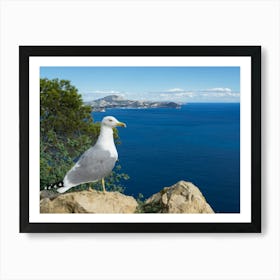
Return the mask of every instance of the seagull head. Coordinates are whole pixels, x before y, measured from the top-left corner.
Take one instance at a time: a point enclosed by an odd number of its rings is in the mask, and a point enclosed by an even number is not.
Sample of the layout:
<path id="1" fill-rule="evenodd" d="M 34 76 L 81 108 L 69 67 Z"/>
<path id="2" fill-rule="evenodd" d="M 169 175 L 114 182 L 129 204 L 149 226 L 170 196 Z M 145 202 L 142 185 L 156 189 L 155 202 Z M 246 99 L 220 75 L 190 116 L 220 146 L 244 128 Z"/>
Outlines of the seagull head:
<path id="1" fill-rule="evenodd" d="M 126 127 L 126 124 L 117 120 L 115 117 L 111 116 L 108 116 L 104 117 L 101 123 L 101 125 L 102 125 L 113 128 L 114 127 L 120 126 L 122 127 Z"/>

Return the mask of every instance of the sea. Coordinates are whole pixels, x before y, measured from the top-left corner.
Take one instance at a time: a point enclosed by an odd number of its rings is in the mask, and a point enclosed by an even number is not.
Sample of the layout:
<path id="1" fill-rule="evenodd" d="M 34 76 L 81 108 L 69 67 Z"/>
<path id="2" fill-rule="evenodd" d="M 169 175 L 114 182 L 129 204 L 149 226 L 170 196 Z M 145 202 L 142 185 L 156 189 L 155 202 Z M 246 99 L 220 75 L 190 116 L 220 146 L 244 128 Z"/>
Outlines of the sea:
<path id="1" fill-rule="evenodd" d="M 94 121 L 101 121 L 104 116 L 110 115 L 127 124 L 127 128 L 118 128 L 121 143 L 117 147 L 122 172 L 127 173 L 131 179 L 123 182 L 125 189 L 125 194 L 137 197 L 140 192 L 146 198 L 166 187 L 172 185 L 181 180 L 192 182 L 199 188 L 216 213 L 240 213 L 240 103 L 190 103 L 182 106 L 181 109 L 167 108 L 132 109 L 108 109 L 104 112 L 92 112 Z"/>

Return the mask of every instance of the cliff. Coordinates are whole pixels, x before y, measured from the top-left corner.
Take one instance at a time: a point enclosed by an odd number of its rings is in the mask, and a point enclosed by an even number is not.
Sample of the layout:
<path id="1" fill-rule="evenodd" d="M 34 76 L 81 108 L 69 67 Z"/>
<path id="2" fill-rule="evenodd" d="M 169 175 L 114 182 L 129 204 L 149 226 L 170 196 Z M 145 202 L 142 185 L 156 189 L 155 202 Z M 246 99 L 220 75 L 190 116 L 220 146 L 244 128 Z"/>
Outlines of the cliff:
<path id="1" fill-rule="evenodd" d="M 135 199 L 131 196 L 127 196 L 118 192 L 109 192 L 105 193 L 93 190 L 94 191 L 82 191 L 63 194 L 54 194 L 47 191 L 41 191 L 40 212 L 43 213 L 134 213 L 138 212 L 145 213 L 214 213 L 214 212 L 198 188 L 189 182 L 181 181 L 172 186 L 164 188 L 159 192 L 153 195 L 144 202 L 139 205 Z"/>

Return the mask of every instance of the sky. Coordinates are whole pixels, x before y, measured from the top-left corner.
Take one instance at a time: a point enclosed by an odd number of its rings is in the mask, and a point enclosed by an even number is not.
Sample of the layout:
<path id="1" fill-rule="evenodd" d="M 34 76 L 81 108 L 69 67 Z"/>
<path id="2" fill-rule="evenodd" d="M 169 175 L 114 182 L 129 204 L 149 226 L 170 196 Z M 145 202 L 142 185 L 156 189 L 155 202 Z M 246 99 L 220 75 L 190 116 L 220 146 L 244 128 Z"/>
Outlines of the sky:
<path id="1" fill-rule="evenodd" d="M 162 101 L 171 101 L 180 103 L 201 102 L 240 102 L 240 67 L 40 67 L 40 77 L 43 78 L 54 79 L 54 78 L 70 80 L 72 85 L 74 85 L 82 96 L 84 101 L 89 101 L 104 97 L 113 94 L 122 96 L 126 99 L 139 100 Z"/>

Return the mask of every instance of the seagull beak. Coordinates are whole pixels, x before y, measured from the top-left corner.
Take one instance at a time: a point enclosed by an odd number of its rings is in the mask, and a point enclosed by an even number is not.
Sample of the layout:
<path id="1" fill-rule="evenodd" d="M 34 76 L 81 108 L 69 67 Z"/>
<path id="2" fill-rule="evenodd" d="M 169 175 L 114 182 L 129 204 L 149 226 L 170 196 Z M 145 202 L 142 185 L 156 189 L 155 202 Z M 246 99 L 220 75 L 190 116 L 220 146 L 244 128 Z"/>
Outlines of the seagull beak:
<path id="1" fill-rule="evenodd" d="M 126 127 L 126 124 L 122 122 L 118 122 L 116 126 Z"/>

